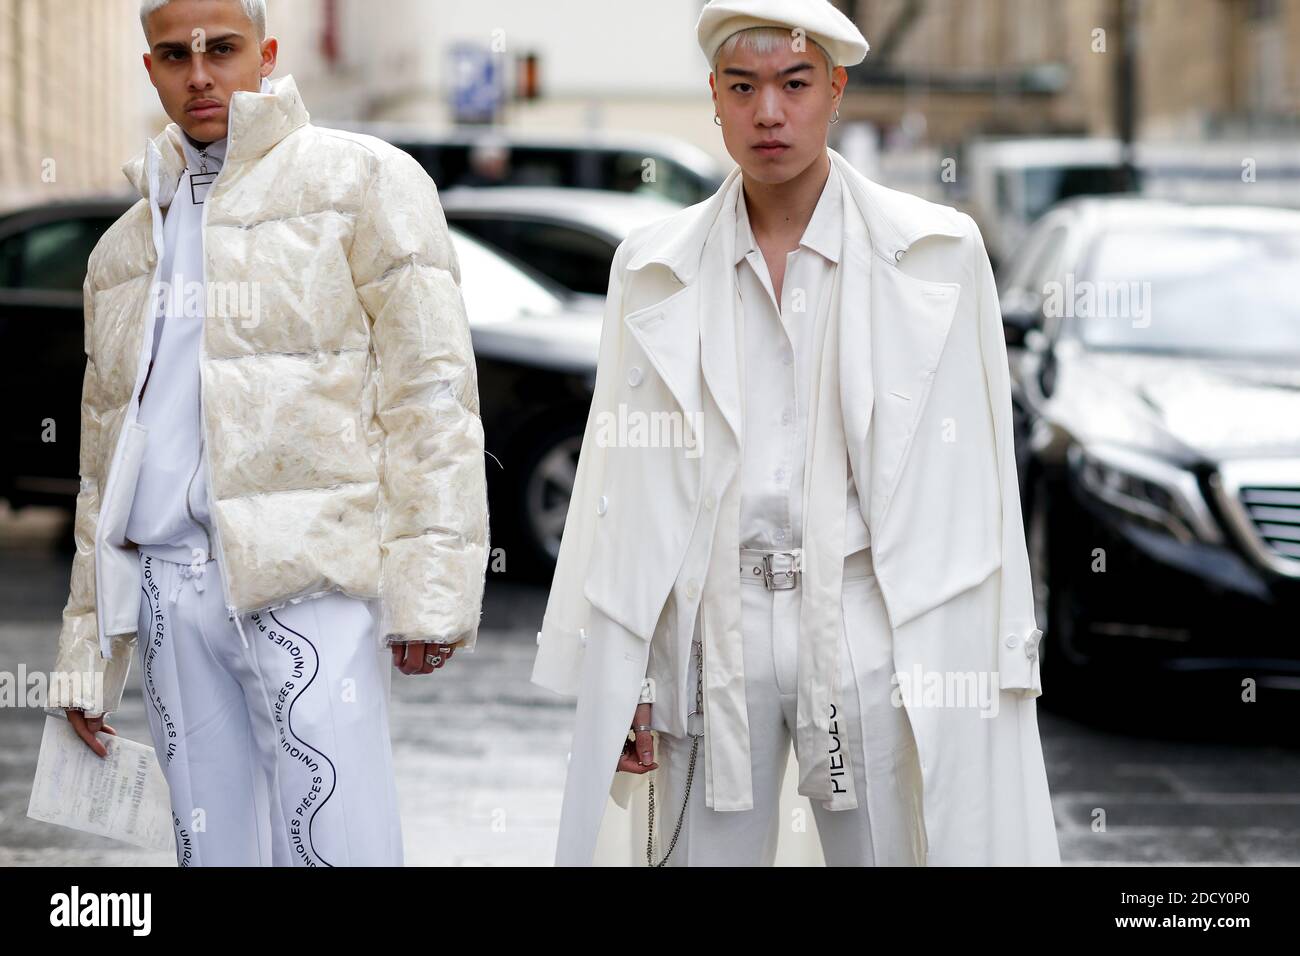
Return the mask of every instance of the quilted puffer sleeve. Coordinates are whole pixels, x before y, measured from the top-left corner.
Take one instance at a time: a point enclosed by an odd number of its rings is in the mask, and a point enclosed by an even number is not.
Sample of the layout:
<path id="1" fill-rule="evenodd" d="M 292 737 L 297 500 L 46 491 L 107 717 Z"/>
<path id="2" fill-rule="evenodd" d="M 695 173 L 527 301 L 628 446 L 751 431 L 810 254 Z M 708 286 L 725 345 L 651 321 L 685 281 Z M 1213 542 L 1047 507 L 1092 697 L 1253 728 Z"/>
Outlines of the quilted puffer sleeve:
<path id="1" fill-rule="evenodd" d="M 381 578 L 381 623 L 387 644 L 432 641 L 472 648 L 477 636 L 489 547 L 484 442 L 471 337 L 459 284 L 460 269 L 433 181 L 410 155 L 390 147 L 376 154 L 375 167 L 357 219 L 350 258 L 356 292 L 371 321 L 371 342 L 377 369 L 376 419 L 383 433 L 380 466 Z"/>
<path id="2" fill-rule="evenodd" d="M 83 284 L 85 347 L 87 361 L 84 375 L 80 419 L 80 486 L 76 500 L 74 526 L 75 552 L 72 565 L 69 594 L 63 613 L 55 665 L 50 677 L 46 711 L 54 714 L 65 708 L 81 709 L 90 717 L 118 709 L 130 666 L 131 635 L 119 635 L 113 639 L 113 658 L 103 659 L 99 645 L 95 595 L 95 537 L 100 508 L 100 477 L 98 469 L 102 406 L 91 345 L 94 316 L 92 265 Z"/>

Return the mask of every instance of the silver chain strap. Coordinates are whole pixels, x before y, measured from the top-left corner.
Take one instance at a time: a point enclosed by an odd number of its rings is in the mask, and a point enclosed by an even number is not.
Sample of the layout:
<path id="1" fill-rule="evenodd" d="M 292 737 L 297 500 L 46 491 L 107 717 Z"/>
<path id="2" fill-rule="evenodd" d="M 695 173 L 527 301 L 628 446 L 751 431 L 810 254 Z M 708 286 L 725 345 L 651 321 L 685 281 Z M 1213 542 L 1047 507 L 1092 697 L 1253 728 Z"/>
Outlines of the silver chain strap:
<path id="1" fill-rule="evenodd" d="M 695 771 L 700 740 L 703 736 L 702 646 L 699 641 L 695 641 L 697 672 L 697 683 L 695 701 L 695 710 L 688 714 L 687 732 L 693 739 L 682 806 L 668 849 L 662 860 L 656 864 L 653 860 L 655 806 L 655 789 L 653 780 L 649 781 L 648 832 L 646 852 L 647 864 L 651 867 L 664 867 L 676 846 L 683 824 Z M 691 717 L 697 718 L 695 732 L 691 730 Z"/>

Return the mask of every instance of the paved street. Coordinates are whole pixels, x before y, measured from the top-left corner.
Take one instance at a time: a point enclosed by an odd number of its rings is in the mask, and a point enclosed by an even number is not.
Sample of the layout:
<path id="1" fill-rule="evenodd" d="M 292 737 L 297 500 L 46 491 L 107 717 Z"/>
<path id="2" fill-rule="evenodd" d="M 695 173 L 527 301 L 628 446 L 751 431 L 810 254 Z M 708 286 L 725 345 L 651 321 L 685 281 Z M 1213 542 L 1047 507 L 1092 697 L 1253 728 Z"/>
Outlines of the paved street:
<path id="1" fill-rule="evenodd" d="M 1298 694 L 1264 690 L 1262 704 L 1239 705 L 1231 685 L 1195 695 L 1191 704 L 1156 696 L 1139 684 L 1131 688 L 1143 709 L 1116 709 L 1105 727 L 1039 709 L 1040 721 L 1063 856 L 1070 864 L 1300 864 L 1300 752 L 1278 727 L 1294 726 Z M 571 705 L 528 681 L 546 591 L 533 585 L 490 579 L 484 624 L 475 654 L 458 655 L 436 678 L 394 677 L 392 727 L 407 863 L 439 865 L 545 865 L 551 860 L 572 717 Z M 17 518 L 0 513 L 0 672 L 51 667 L 70 556 L 55 547 L 62 525 L 48 512 L 27 512 Z M 44 713 L 37 709 L 0 709 L 0 865 L 172 865 L 175 859 L 25 818 Z M 121 711 L 110 720 L 121 736 L 149 739 L 135 667 Z M 1119 708 L 1122 697 L 1107 696 L 1107 706 Z"/>

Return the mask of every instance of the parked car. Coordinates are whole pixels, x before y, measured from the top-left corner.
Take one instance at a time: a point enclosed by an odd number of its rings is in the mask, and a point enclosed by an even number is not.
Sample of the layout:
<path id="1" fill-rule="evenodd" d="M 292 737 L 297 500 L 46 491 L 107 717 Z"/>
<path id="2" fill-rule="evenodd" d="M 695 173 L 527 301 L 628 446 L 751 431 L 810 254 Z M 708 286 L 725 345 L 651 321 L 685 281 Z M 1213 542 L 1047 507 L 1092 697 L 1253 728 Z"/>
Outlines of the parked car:
<path id="1" fill-rule="evenodd" d="M 606 191 L 525 187 L 476 188 L 462 187 L 441 192 L 442 204 L 449 223 L 550 277 L 573 294 L 592 298 L 594 306 L 603 306 L 612 260 L 618 246 L 633 228 L 671 216 L 681 206 L 659 197 L 615 193 Z"/>
<path id="2" fill-rule="evenodd" d="M 564 289 L 526 270 L 454 227 L 451 232 L 461 266 L 462 289 L 474 342 L 486 443 L 493 546 L 506 548 L 506 570 L 548 574 L 555 561 L 594 382 L 601 323 L 588 311 L 574 308 Z M 39 504 L 73 508 L 79 484 L 78 437 L 82 383 L 86 368 L 82 292 L 87 259 L 99 237 L 132 203 L 129 197 L 35 206 L 0 217 L 0 353 L 5 363 L 2 376 L 3 431 L 7 452 L 0 467 L 0 494 L 15 507 Z"/>
<path id="3" fill-rule="evenodd" d="M 1129 684 L 1155 672 L 1226 674 L 1294 685 L 1300 674 L 1300 337 L 1300 304 L 1293 287 L 1300 270 L 1300 212 L 1246 207 L 1201 207 L 1132 198 L 1075 199 L 1048 212 L 1000 276 L 999 289 L 1013 372 L 1026 525 L 1043 643 L 1044 687 L 1062 695 L 1113 680 Z"/>
<path id="4" fill-rule="evenodd" d="M 506 150 L 506 174 L 492 186 L 537 186 L 590 189 L 657 196 L 681 205 L 690 205 L 712 196 L 724 179 L 727 171 L 707 152 L 681 140 L 666 136 L 583 131 L 570 134 L 543 134 L 493 128 L 485 130 L 458 129 L 436 133 L 412 124 L 331 122 L 333 126 L 375 135 L 407 151 L 423 165 L 442 190 L 464 185 L 484 186 L 483 176 L 473 166 L 474 151 L 482 147 Z"/>

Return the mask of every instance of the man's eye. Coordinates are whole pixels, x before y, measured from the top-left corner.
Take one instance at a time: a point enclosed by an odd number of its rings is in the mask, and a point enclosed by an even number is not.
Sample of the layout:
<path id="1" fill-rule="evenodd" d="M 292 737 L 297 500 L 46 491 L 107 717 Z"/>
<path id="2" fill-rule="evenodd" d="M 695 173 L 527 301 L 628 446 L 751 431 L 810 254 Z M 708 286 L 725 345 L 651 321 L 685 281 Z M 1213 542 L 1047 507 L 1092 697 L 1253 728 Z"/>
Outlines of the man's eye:
<path id="1" fill-rule="evenodd" d="M 215 46 L 213 50 L 223 55 L 226 53 L 233 51 L 233 47 L 229 44 L 222 43 Z"/>
<path id="2" fill-rule="evenodd" d="M 176 61 L 184 58 L 185 54 L 182 52 L 173 50 L 164 54 L 164 60 L 171 61 Z"/>
<path id="3" fill-rule="evenodd" d="M 805 81 L 799 80 L 793 80 L 789 83 L 799 85 L 795 88 L 806 86 L 809 85 Z"/>
<path id="4" fill-rule="evenodd" d="M 750 85 L 746 83 L 736 83 L 738 84 L 733 84 L 732 89 L 737 92 L 746 92 Z M 747 89 L 741 89 L 742 87 Z"/>

